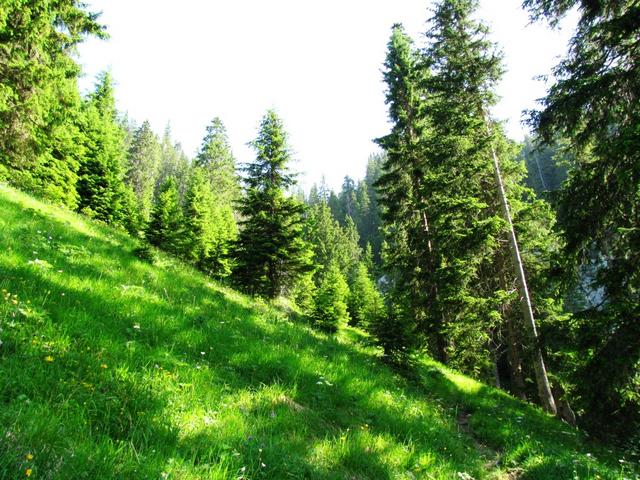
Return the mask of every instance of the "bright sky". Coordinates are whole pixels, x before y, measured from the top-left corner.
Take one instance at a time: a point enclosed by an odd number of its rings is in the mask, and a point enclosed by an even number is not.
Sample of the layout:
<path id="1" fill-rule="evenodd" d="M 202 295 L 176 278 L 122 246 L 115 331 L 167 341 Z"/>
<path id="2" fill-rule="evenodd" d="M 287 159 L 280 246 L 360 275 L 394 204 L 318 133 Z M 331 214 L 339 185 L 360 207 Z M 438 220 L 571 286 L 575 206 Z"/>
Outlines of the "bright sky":
<path id="1" fill-rule="evenodd" d="M 293 167 L 304 174 L 299 179 L 306 189 L 325 175 L 329 185 L 338 190 L 345 175 L 362 178 L 368 156 L 378 148 L 371 141 L 389 131 L 381 71 L 392 24 L 399 21 L 420 45 L 428 16 L 429 0 L 268 0 L 181 0 L 88 0 L 89 10 L 103 12 L 100 21 L 107 26 L 111 38 L 106 41 L 91 39 L 80 46 L 80 61 L 86 74 L 81 83 L 82 90 L 92 89 L 96 73 L 109 68 L 116 82 L 117 106 L 139 124 L 146 119 L 159 135 L 170 121 L 173 135 L 191 157 L 197 152 L 207 124 L 218 115 L 227 127 L 233 151 L 239 162 L 251 161 L 254 153 L 246 144 L 256 136 L 259 121 L 268 108 L 275 108 L 284 121 L 297 162 Z M 534 107 L 536 99 L 544 96 L 545 84 L 532 78 L 549 73 L 565 49 L 571 30 L 551 31 L 540 24 L 530 25 L 519 0 L 481 0 L 480 15 L 492 29 L 492 39 L 502 47 L 508 71 L 499 89 L 502 100 L 492 114 L 506 123 L 509 136 L 520 141 L 526 132 L 521 124 L 522 110 Z"/>

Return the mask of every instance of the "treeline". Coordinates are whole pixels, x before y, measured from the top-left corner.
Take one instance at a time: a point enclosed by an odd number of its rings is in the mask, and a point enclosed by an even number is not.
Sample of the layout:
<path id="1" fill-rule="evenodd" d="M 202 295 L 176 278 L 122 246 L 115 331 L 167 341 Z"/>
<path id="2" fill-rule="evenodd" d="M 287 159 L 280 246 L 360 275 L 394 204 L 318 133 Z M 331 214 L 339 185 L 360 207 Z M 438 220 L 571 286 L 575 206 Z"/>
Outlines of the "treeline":
<path id="1" fill-rule="evenodd" d="M 487 38 L 488 29 L 476 18 L 476 0 L 441 0 L 434 6 L 423 46 L 417 46 L 399 24 L 393 27 L 384 68 L 391 132 L 376 141 L 384 153 L 371 156 L 361 182 L 345 177 L 340 193 L 319 184 L 306 195 L 297 190 L 285 125 L 273 110 L 265 113 L 254 141 L 255 161 L 237 166 L 222 121 L 216 117 L 206 129 L 198 154 L 190 160 L 166 130 L 160 139 L 145 121 L 139 126 L 116 110 L 112 80 L 107 73 L 98 77 L 94 91 L 83 97 L 79 92 L 73 50 L 85 35 L 105 36 L 104 27 L 75 0 L 30 5 L 8 0 L 0 14 L 0 179 L 127 231 L 141 242 L 136 254 L 152 260 L 157 247 L 250 294 L 271 298 L 288 296 L 315 326 L 331 333 L 350 323 L 368 331 L 384 353 L 384 360 L 404 369 L 425 352 L 452 366 L 544 406 L 569 421 L 576 420 L 596 433 L 606 432 L 628 441 L 640 425 L 640 306 L 639 146 L 638 73 L 632 40 L 639 30 L 637 10 L 631 2 L 525 1 L 534 18 L 547 18 L 553 23 L 575 3 L 583 14 L 569 54 L 556 71 L 557 80 L 540 111 L 530 116 L 537 137 L 520 146 L 509 140 L 489 113 L 496 100 L 495 88 L 503 72 L 499 50 Z"/>
<path id="2" fill-rule="evenodd" d="M 81 71 L 73 59 L 74 47 L 87 35 L 107 36 L 102 25 L 76 1 L 28 5 L 9 1 L 0 18 L 1 35 L 6 48 L 2 48 L 1 135 L 0 179 L 125 231 L 141 241 L 135 254 L 152 261 L 157 248 L 176 256 L 215 278 L 223 279 L 249 293 L 270 298 L 285 295 L 294 298 L 313 322 L 325 331 L 336 331 L 341 324 L 363 322 L 384 308 L 372 278 L 374 252 L 380 250 L 373 186 L 373 171 L 357 189 L 351 179 L 338 200 L 333 193 L 312 193 L 306 201 L 295 196 L 296 181 L 288 166 L 291 156 L 284 125 L 273 110 L 265 114 L 256 139 L 251 143 L 256 153 L 255 161 L 243 166 L 236 165 L 222 120 L 214 118 L 206 130 L 198 155 L 190 160 L 170 135 L 169 127 L 160 139 L 146 121 L 137 125 L 116 109 L 113 82 L 108 72 L 99 75 L 94 90 L 84 97 L 79 93 L 77 79 Z"/>

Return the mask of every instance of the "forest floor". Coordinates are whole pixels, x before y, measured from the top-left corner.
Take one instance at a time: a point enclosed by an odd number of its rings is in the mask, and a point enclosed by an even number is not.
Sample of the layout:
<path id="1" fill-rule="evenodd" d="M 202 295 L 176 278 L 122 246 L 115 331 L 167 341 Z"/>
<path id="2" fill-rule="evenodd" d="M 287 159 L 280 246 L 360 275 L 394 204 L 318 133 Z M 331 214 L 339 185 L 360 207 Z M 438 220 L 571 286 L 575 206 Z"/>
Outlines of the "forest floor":
<path id="1" fill-rule="evenodd" d="M 411 381 L 384 366 L 364 333 L 349 328 L 332 337 L 316 332 L 283 303 L 268 304 L 239 294 L 164 255 L 153 265 L 132 255 L 137 243 L 128 236 L 0 185 L 0 478 L 15 479 L 419 479 L 638 479 L 637 472 L 621 453 L 589 442 L 583 434 L 529 405 L 425 359 L 416 368 Z"/>

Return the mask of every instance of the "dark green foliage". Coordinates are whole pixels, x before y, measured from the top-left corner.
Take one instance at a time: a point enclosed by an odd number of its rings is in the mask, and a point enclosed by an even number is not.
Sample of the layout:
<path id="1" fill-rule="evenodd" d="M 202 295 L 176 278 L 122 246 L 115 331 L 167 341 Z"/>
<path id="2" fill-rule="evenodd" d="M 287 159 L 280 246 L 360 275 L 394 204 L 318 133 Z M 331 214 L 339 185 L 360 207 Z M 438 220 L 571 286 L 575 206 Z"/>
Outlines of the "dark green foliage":
<path id="1" fill-rule="evenodd" d="M 154 195 L 154 191 L 159 172 L 161 157 L 161 149 L 157 138 L 151 129 L 149 122 L 145 121 L 140 128 L 135 131 L 129 147 L 126 168 L 125 183 L 134 191 L 137 209 L 141 218 L 145 222 L 149 221 Z"/>
<path id="2" fill-rule="evenodd" d="M 82 131 L 84 135 L 85 153 L 80 165 L 77 189 L 80 198 L 78 209 L 91 217 L 116 225 L 123 225 L 124 165 L 126 154 L 124 147 L 124 132 L 118 122 L 111 77 L 108 73 L 102 73 L 98 79 L 95 90 L 85 102 Z"/>
<path id="3" fill-rule="evenodd" d="M 395 292 L 389 296 L 389 304 L 384 314 L 373 318 L 371 322 L 367 325 L 368 330 L 373 336 L 377 345 L 383 349 L 383 361 L 395 367 L 403 369 L 408 366 L 410 359 L 410 355 L 418 345 L 416 339 L 416 333 L 414 329 L 414 323 L 406 321 L 409 315 L 406 305 L 403 302 L 402 292 Z"/>
<path id="4" fill-rule="evenodd" d="M 576 373 L 577 395 L 586 413 L 585 421 L 599 434 L 615 431 L 619 437 L 629 436 L 640 424 L 640 382 L 637 375 L 640 358 L 640 214 L 640 111 L 637 106 L 640 89 L 640 65 L 638 61 L 638 38 L 640 34 L 640 5 L 635 1 L 526 0 L 524 4 L 535 18 L 546 17 L 553 25 L 571 8 L 578 7 L 580 19 L 567 56 L 555 69 L 555 81 L 542 103 L 541 110 L 531 114 L 531 122 L 543 140 L 550 144 L 559 136 L 567 141 L 574 159 L 559 199 L 559 222 L 566 240 L 566 257 L 576 274 L 594 266 L 591 289 L 603 293 L 600 305 L 580 313 L 573 339 L 580 345 Z M 589 265 L 594 257 L 599 261 Z"/>
<path id="5" fill-rule="evenodd" d="M 324 331 L 331 333 L 336 333 L 341 326 L 346 326 L 349 319 L 349 314 L 347 308 L 347 300 L 349 296 L 349 288 L 345 279 L 337 265 L 333 263 L 327 267 L 325 272 L 321 277 L 319 285 L 315 295 L 312 317 L 315 326 Z"/>
<path id="6" fill-rule="evenodd" d="M 150 220 L 147 226 L 145 234 L 147 240 L 150 244 L 170 253 L 177 255 L 183 251 L 182 212 L 176 183 L 173 178 L 168 178 L 162 186 L 156 202 L 152 210 Z"/>
<path id="7" fill-rule="evenodd" d="M 21 1 L 5 0 L 0 11 L 0 179 L 8 179 L 15 184 L 73 208 L 79 202 L 75 189 L 79 161 L 83 154 L 82 142 L 79 130 L 80 102 L 76 80 L 80 71 L 72 57 L 73 49 L 87 35 L 103 35 L 102 27 L 96 22 L 97 16 L 86 11 L 85 6 L 74 0 L 27 3 Z"/>
<path id="8" fill-rule="evenodd" d="M 420 120 L 423 109 L 420 97 L 419 77 L 424 73 L 418 68 L 418 55 L 411 40 L 405 33 L 401 25 L 394 25 L 385 62 L 384 78 L 388 88 L 386 102 L 389 108 L 389 118 L 394 125 L 391 133 L 377 141 L 386 152 L 381 174 L 375 185 L 378 192 L 384 226 L 385 242 L 382 255 L 388 280 L 391 284 L 391 291 L 403 296 L 402 302 L 396 295 L 392 303 L 402 304 L 403 308 L 393 308 L 393 315 L 386 319 L 378 334 L 386 337 L 379 339 L 384 345 L 387 356 L 393 351 L 399 352 L 408 347 L 406 343 L 393 344 L 407 340 L 402 332 L 415 330 L 416 324 L 425 316 L 424 309 L 416 303 L 434 299 L 434 285 L 421 284 L 415 275 L 418 270 L 417 262 L 431 261 L 428 252 L 428 236 L 422 233 L 422 221 L 416 192 L 417 182 L 420 177 L 419 164 L 423 157 L 418 150 L 418 143 L 424 122 Z M 423 267 L 419 270 L 428 275 L 430 269 Z"/>
<path id="9" fill-rule="evenodd" d="M 285 190 L 293 186 L 296 181 L 286 168 L 291 156 L 282 122 L 273 111 L 269 111 L 262 120 L 258 137 L 252 144 L 257 154 L 256 160 L 245 167 L 246 194 L 240 203 L 240 209 L 243 219 L 240 223 L 242 227 L 235 248 L 235 257 L 238 263 L 234 270 L 235 281 L 247 292 L 273 298 L 290 290 L 301 275 L 311 269 L 310 251 L 302 235 L 304 205 L 285 194 Z"/>

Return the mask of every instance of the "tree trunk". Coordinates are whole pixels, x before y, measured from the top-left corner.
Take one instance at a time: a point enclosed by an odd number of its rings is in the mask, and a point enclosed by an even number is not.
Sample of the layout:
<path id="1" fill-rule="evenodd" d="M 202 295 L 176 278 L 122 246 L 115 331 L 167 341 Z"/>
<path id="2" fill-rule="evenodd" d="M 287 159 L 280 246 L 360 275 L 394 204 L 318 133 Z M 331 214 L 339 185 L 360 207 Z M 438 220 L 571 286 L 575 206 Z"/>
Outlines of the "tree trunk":
<path id="1" fill-rule="evenodd" d="M 499 199 L 502 207 L 503 215 L 508 227 L 508 234 L 520 298 L 520 304 L 524 320 L 530 332 L 533 343 L 534 355 L 534 365 L 539 397 L 544 408 L 549 412 L 555 415 L 557 411 L 554 399 L 551 390 L 540 346 L 538 342 L 538 336 L 530 298 L 522 261 L 505 192 L 497 154 L 492 143 L 491 148 Z M 489 124 L 485 118 L 488 134 L 491 135 Z"/>

